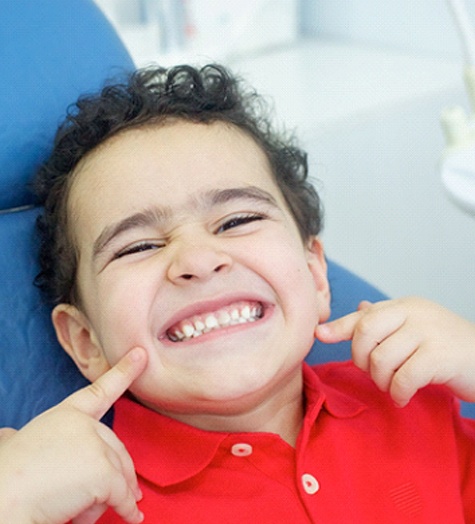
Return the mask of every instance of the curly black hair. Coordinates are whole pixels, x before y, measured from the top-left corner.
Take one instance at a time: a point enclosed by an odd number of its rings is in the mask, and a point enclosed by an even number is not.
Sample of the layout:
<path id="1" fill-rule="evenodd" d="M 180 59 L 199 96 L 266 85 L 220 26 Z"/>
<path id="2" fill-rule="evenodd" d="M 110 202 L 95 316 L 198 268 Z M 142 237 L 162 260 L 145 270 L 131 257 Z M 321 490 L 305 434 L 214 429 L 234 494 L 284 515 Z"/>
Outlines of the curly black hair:
<path id="1" fill-rule="evenodd" d="M 64 303 L 79 304 L 80 299 L 76 283 L 78 256 L 73 234 L 74 226 L 68 213 L 68 198 L 76 166 L 90 152 L 113 136 L 128 129 L 162 124 L 171 119 L 179 119 L 199 123 L 224 122 L 238 127 L 252 137 L 267 156 L 275 179 L 297 224 L 303 241 L 320 232 L 322 225 L 322 214 L 319 196 L 308 178 L 307 155 L 296 144 L 293 136 L 273 130 L 267 106 L 260 96 L 222 66 L 212 64 L 199 69 L 185 65 L 168 69 L 159 67 L 142 69 L 129 74 L 123 82 L 109 83 L 97 94 L 82 97 L 69 109 L 66 119 L 57 132 L 52 153 L 39 170 L 34 182 L 34 190 L 44 210 L 36 222 L 40 240 L 40 271 L 35 281 L 52 304 Z"/>

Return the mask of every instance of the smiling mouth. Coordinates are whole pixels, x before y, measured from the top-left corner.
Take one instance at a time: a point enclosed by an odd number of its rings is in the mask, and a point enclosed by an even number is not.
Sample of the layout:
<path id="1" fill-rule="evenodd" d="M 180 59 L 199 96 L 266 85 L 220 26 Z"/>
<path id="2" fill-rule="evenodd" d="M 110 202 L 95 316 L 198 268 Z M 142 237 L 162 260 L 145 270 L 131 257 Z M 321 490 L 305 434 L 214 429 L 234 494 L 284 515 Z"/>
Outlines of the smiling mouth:
<path id="1" fill-rule="evenodd" d="M 182 342 L 197 338 L 207 333 L 227 328 L 233 326 L 255 322 L 263 317 L 264 312 L 264 308 L 262 304 L 258 302 L 241 301 L 234 304 L 227 306 L 216 311 L 207 313 L 202 315 L 196 315 L 190 318 L 183 320 L 169 328 L 166 332 L 166 337 L 173 342 Z"/>

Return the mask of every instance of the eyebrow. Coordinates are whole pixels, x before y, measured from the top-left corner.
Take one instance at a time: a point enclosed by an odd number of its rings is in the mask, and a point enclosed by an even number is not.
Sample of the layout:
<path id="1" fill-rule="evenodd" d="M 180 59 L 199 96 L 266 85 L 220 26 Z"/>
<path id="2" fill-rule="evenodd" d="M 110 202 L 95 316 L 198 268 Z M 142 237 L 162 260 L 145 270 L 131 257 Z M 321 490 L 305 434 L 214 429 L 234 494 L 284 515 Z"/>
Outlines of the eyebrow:
<path id="1" fill-rule="evenodd" d="M 95 241 L 93 245 L 93 259 L 97 258 L 114 238 L 125 232 L 136 228 L 162 225 L 170 221 L 173 215 L 172 209 L 168 206 L 155 207 L 138 212 L 104 228 Z M 279 208 L 277 201 L 270 193 L 256 186 L 248 186 L 244 187 L 211 190 L 192 198 L 192 207 L 199 208 L 209 209 L 215 206 L 224 204 L 231 201 L 240 200 L 245 200 L 263 203 Z"/>

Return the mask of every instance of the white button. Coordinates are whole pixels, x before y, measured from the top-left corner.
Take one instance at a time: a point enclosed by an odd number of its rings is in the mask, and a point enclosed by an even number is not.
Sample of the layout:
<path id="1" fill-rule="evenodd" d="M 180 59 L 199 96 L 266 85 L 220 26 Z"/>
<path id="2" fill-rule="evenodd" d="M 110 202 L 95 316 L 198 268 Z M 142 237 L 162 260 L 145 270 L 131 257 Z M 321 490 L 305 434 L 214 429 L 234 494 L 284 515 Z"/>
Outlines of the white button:
<path id="1" fill-rule="evenodd" d="M 240 457 L 245 457 L 251 455 L 253 451 L 253 449 L 251 445 L 246 443 L 237 443 L 239 444 L 234 444 L 231 449 L 231 453 L 235 456 Z"/>
<path id="2" fill-rule="evenodd" d="M 306 474 L 302 475 L 302 484 L 304 489 L 306 493 L 312 495 L 316 493 L 319 489 L 320 487 L 318 482 L 315 477 L 310 474 Z"/>

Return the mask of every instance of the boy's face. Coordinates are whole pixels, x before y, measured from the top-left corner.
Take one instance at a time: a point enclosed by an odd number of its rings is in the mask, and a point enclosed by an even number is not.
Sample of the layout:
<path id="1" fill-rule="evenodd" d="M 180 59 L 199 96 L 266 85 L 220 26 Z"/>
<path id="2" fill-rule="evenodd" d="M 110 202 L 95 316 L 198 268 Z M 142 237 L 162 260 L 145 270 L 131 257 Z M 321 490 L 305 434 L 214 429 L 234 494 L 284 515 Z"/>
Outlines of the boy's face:
<path id="1" fill-rule="evenodd" d="M 329 294 L 323 252 L 317 239 L 304 246 L 295 223 L 274 180 L 265 155 L 253 140 L 239 129 L 219 123 L 205 125 L 179 121 L 159 127 L 129 130 L 104 143 L 79 165 L 71 192 L 69 210 L 79 253 L 78 282 L 83 311 L 60 304 L 52 315 L 60 340 L 87 378 L 94 380 L 134 346 L 143 346 L 148 354 L 148 367 L 131 388 L 132 393 L 145 404 L 165 413 L 229 413 L 260 402 L 289 384 L 300 387 L 301 363 L 312 344 L 315 324 L 329 314 Z"/>

